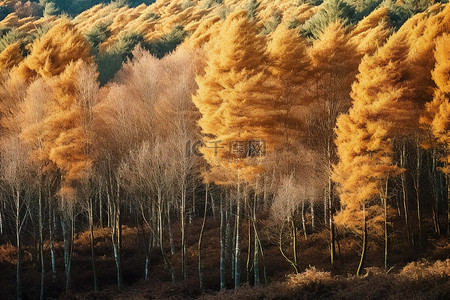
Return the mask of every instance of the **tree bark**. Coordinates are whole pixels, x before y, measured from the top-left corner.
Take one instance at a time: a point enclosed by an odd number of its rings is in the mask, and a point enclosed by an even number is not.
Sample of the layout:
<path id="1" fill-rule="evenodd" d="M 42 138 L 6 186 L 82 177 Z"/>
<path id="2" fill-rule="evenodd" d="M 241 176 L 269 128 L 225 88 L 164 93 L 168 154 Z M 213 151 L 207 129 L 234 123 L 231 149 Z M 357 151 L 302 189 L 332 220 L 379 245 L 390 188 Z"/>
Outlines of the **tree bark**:
<path id="1" fill-rule="evenodd" d="M 204 212 L 202 225 L 198 242 L 198 270 L 199 278 L 200 290 L 203 290 L 203 275 L 202 258 L 201 256 L 202 242 L 207 216 L 208 195 L 209 184 L 207 182 L 206 187 L 205 195 Z"/>
<path id="2" fill-rule="evenodd" d="M 399 176 L 401 177 L 402 193 L 404 211 L 405 219 L 405 225 L 407 233 L 407 237 L 409 245 L 411 246 L 411 240 L 412 242 L 411 235 L 409 221 L 408 197 L 407 190 L 407 183 L 406 172 L 404 172 Z M 403 143 L 400 158 L 400 167 L 405 168 L 406 168 L 406 145 L 407 144 Z"/>
<path id="3" fill-rule="evenodd" d="M 387 205 L 388 179 L 386 181 L 383 197 L 382 195 L 382 201 L 384 205 L 384 238 L 385 242 L 384 253 L 384 266 L 386 270 L 388 269 L 389 251 L 389 231 L 388 224 Z"/>
<path id="4" fill-rule="evenodd" d="M 254 286 L 258 286 L 260 284 L 259 259 L 259 241 L 258 236 L 256 230 L 256 212 L 257 200 L 257 196 L 256 191 L 254 195 L 254 200 L 252 213 L 253 217 L 252 220 L 254 236 L 254 250 L 253 259 L 254 279 Z"/>
<path id="5" fill-rule="evenodd" d="M 225 215 L 223 201 L 223 197 L 221 194 L 220 201 L 220 288 L 221 290 L 226 288 L 226 238 L 225 227 L 224 225 L 226 220 L 225 219 Z"/>
<path id="6" fill-rule="evenodd" d="M 306 224 L 305 211 L 305 201 L 303 197 L 302 199 L 301 216 L 302 222 L 302 226 L 304 234 L 305 240 L 307 240 Z"/>
<path id="7" fill-rule="evenodd" d="M 56 281 L 56 269 L 55 256 L 54 243 L 53 245 L 54 237 L 54 230 L 56 227 L 56 220 L 55 211 L 51 209 L 52 204 L 49 204 L 49 244 L 51 257 L 52 275 L 52 282 L 55 283 Z"/>
<path id="8" fill-rule="evenodd" d="M 361 275 L 361 271 L 364 266 L 364 264 L 366 256 L 367 242 L 368 236 L 366 219 L 365 208 L 365 204 L 363 204 L 363 240 L 362 251 L 356 275 L 359 276 Z"/>
<path id="9" fill-rule="evenodd" d="M 20 213 L 21 204 L 20 199 L 21 201 L 19 189 L 13 192 L 16 194 L 14 195 L 15 199 L 15 204 L 16 212 L 15 210 L 16 218 L 16 241 L 17 253 L 16 276 L 16 295 L 18 300 L 22 299 L 22 279 L 21 272 L 22 266 L 21 243 L 21 226 L 22 228 Z"/>
<path id="10" fill-rule="evenodd" d="M 185 224 L 186 218 L 185 214 L 186 206 L 186 192 L 185 183 L 183 182 L 181 190 L 182 195 L 181 196 L 180 220 L 181 222 L 181 269 L 183 278 L 187 278 L 186 261 L 186 255 L 185 234 Z"/>
<path id="11" fill-rule="evenodd" d="M 280 230 L 279 237 L 279 249 L 283 257 L 285 258 L 287 262 L 289 262 L 294 269 L 296 274 L 298 274 L 298 268 L 295 262 L 290 259 L 286 254 L 283 249 L 283 235 L 285 223 L 284 221 L 283 224 Z M 289 223 L 291 222 L 289 221 L 288 221 Z"/>
<path id="12" fill-rule="evenodd" d="M 121 184 L 117 183 L 117 193 L 116 198 L 113 204 L 112 210 L 113 214 L 111 217 L 112 225 L 112 238 L 114 257 L 116 266 L 116 270 L 117 284 L 118 288 L 121 288 L 122 284 L 122 276 L 121 253 L 121 215 L 120 192 L 120 185 Z"/>
<path id="13" fill-rule="evenodd" d="M 335 237 L 334 218 L 333 203 L 332 186 L 332 182 L 330 177 L 328 180 L 328 192 L 327 190 L 328 206 L 329 211 L 328 213 L 329 217 L 329 221 L 330 241 L 330 263 L 332 264 L 334 263 L 335 253 Z"/>
<path id="14" fill-rule="evenodd" d="M 421 169 L 422 161 L 421 157 L 422 155 L 419 143 L 417 141 L 416 146 L 416 170 L 414 186 L 416 194 L 417 212 L 418 223 L 419 239 L 419 245 L 423 244 L 422 243 L 423 238 L 422 219 L 421 205 L 420 198 L 420 181 Z"/>
<path id="15" fill-rule="evenodd" d="M 93 278 L 94 292 L 97 292 L 98 290 L 97 276 L 95 258 L 95 244 L 94 233 L 93 208 L 93 202 L 92 197 L 89 197 L 89 212 L 88 210 L 89 218 L 90 238 L 91 257 L 91 261 L 93 274 Z"/>
<path id="16" fill-rule="evenodd" d="M 235 261 L 234 266 L 235 270 L 234 283 L 234 288 L 237 289 L 240 285 L 240 274 L 241 276 L 240 269 L 240 220 L 240 188 L 239 175 L 238 178 L 238 187 L 237 194 L 236 215 L 236 222 L 235 249 L 235 258 L 234 256 Z"/>
<path id="17" fill-rule="evenodd" d="M 64 243 L 64 257 L 65 275 L 66 281 L 65 283 L 66 293 L 70 292 L 71 279 L 71 275 L 72 243 L 72 230 L 73 224 L 70 219 L 74 217 L 70 214 L 65 214 L 61 219 L 63 235 Z"/>
<path id="18" fill-rule="evenodd" d="M 44 261 L 43 240 L 43 213 L 42 192 L 42 178 L 40 178 L 39 187 L 38 197 L 39 215 L 39 248 L 41 267 L 40 289 L 40 300 L 44 300 L 44 285 L 45 265 Z"/>

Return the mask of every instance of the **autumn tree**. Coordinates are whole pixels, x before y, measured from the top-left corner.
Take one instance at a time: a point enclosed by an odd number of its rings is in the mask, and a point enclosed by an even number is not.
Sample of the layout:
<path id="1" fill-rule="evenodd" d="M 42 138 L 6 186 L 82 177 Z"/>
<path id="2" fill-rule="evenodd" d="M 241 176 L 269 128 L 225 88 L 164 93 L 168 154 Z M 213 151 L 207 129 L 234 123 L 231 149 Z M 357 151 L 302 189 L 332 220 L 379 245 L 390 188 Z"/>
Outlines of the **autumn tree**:
<path id="1" fill-rule="evenodd" d="M 0 54 L 0 72 L 2 72 L 10 69 L 16 65 L 21 61 L 22 61 L 23 57 L 21 53 L 20 45 L 18 43 L 14 43 L 5 48 Z"/>
<path id="2" fill-rule="evenodd" d="M 325 165 L 326 174 L 330 177 L 332 164 L 336 162 L 336 151 L 333 141 L 335 137 L 334 129 L 337 117 L 348 110 L 350 106 L 350 97 L 351 85 L 356 75 L 359 58 L 355 45 L 350 40 L 350 36 L 341 22 L 336 22 L 331 24 L 322 32 L 309 50 L 309 54 L 312 64 L 312 72 L 308 82 L 309 88 L 307 95 L 310 99 L 311 104 L 308 115 L 306 116 L 307 132 L 311 133 L 307 138 L 307 145 L 323 155 L 322 161 Z M 330 260 L 333 264 L 334 256 L 334 242 L 335 238 L 333 217 L 335 206 L 334 208 L 333 184 L 329 177 L 324 193 L 324 210 L 327 211 L 330 231 Z M 314 209 L 314 204 L 310 207 Z"/>
<path id="3" fill-rule="evenodd" d="M 409 63 L 410 72 L 415 75 L 411 77 L 410 85 L 415 91 L 411 98 L 420 110 L 424 112 L 424 106 L 433 99 L 433 92 L 435 85 L 431 73 L 436 61 L 433 53 L 437 39 L 450 29 L 449 7 L 437 4 L 432 7 L 426 12 L 416 15 L 405 23 L 399 31 L 399 32 L 408 36 L 407 40 L 410 48 L 407 59 Z M 422 220 L 424 212 L 422 179 L 426 155 L 431 155 L 432 165 L 437 161 L 432 149 L 430 154 L 423 152 L 423 146 L 431 143 L 426 133 L 419 125 L 417 113 L 411 114 L 411 123 L 413 126 L 409 127 L 407 131 L 412 137 L 412 146 L 414 155 L 410 157 L 411 165 L 408 171 L 412 176 L 413 180 L 413 187 L 417 210 L 416 209 L 418 224 L 419 244 L 422 244 L 423 232 Z M 436 170 L 431 170 L 429 174 L 432 185 L 436 186 Z M 435 202 L 439 201 L 435 191 Z M 436 190 L 435 186 L 432 190 Z"/>
<path id="4" fill-rule="evenodd" d="M 114 211 L 120 212 L 120 208 L 123 204 L 115 195 L 120 188 L 122 197 L 134 195 L 146 238 L 146 259 L 144 275 L 147 279 L 150 266 L 149 247 L 158 246 L 173 280 L 176 278 L 175 269 L 164 246 L 168 233 L 172 255 L 174 255 L 172 228 L 164 226 L 169 223 L 174 211 L 178 212 L 181 220 L 181 273 L 187 277 L 185 232 L 188 191 L 194 188 L 196 179 L 193 167 L 196 158 L 186 152 L 186 143 L 195 141 L 197 134 L 196 119 L 198 114 L 191 101 L 191 95 L 196 88 L 195 77 L 199 63 L 195 51 L 182 48 L 160 60 L 142 48 L 136 47 L 133 53 L 134 59 L 127 62 L 119 72 L 114 81 L 105 87 L 103 91 L 107 93 L 105 99 L 97 108 L 97 128 L 99 135 L 98 147 L 101 151 L 102 160 L 97 166 L 99 174 L 111 178 L 106 181 L 116 182 L 106 189 L 108 198 L 114 198 Z M 119 251 L 120 243 L 114 241 Z"/>
<path id="5" fill-rule="evenodd" d="M 272 37 L 268 45 L 269 59 L 271 67 L 271 73 L 277 85 L 278 94 L 274 104 L 284 113 L 280 117 L 280 121 L 283 125 L 285 142 L 288 143 L 301 129 L 301 119 L 298 114 L 298 110 L 307 105 L 309 100 L 306 96 L 306 90 L 305 86 L 311 70 L 311 63 L 304 40 L 293 30 L 288 29 L 287 23 L 281 23 L 272 34 Z"/>
<path id="6" fill-rule="evenodd" d="M 92 152 L 89 148 L 89 141 L 92 137 L 89 131 L 89 120 L 92 115 L 92 106 L 94 102 L 91 95 L 86 94 L 89 89 L 91 93 L 89 80 L 83 81 L 85 69 L 89 67 L 82 59 L 68 65 L 61 75 L 37 80 L 30 85 L 30 92 L 24 102 L 22 132 L 22 139 L 31 146 L 32 152 L 31 158 L 36 164 L 40 178 L 39 191 L 39 198 L 41 202 L 44 181 L 43 176 L 50 178 L 54 173 L 59 174 L 61 180 L 58 191 L 61 201 L 61 208 L 67 213 L 62 221 L 65 240 L 66 289 L 70 286 L 71 236 L 73 228 L 73 210 L 76 203 L 82 197 L 78 192 L 85 186 L 93 159 Z M 95 71 L 93 76 L 89 78 L 95 82 Z"/>
<path id="7" fill-rule="evenodd" d="M 387 208 L 389 179 L 405 171 L 394 164 L 392 138 L 400 133 L 410 120 L 410 112 L 417 111 L 411 99 L 411 91 L 405 79 L 408 75 L 407 71 L 406 56 L 408 52 L 408 47 L 405 42 L 405 34 L 396 34 L 390 38 L 384 47 L 378 50 L 374 56 L 364 58 L 359 68 L 360 73 L 352 89 L 353 106 L 348 113 L 341 116 L 337 119 L 336 139 L 337 151 L 339 162 L 334 166 L 333 175 L 333 180 L 339 184 L 339 194 L 341 203 L 344 208 L 336 217 L 336 223 L 352 228 L 363 234 L 363 242 L 361 258 L 357 273 L 359 275 L 364 264 L 369 230 L 373 230 L 373 234 L 383 232 L 385 237 L 385 266 L 387 267 L 388 252 Z M 384 218 L 384 229 L 380 225 Z"/>
<path id="8" fill-rule="evenodd" d="M 53 165 L 49 162 L 48 157 L 43 152 L 43 148 L 45 140 L 45 134 L 40 126 L 47 116 L 45 108 L 48 100 L 52 95 L 52 88 L 41 78 L 32 82 L 28 87 L 26 96 L 20 104 L 20 114 L 16 116 L 16 120 L 20 120 L 20 138 L 29 148 L 28 158 L 31 162 L 34 169 L 37 175 L 38 208 L 39 212 L 38 218 L 39 222 L 39 245 L 40 257 L 43 258 L 43 231 L 44 221 L 43 211 L 45 206 L 45 202 L 48 202 L 49 211 L 52 212 L 52 206 L 49 200 L 51 196 L 45 194 L 47 184 L 52 181 L 54 176 L 47 176 L 45 180 L 44 174 L 53 173 Z M 44 294 L 44 281 L 45 267 L 43 259 L 41 259 L 41 298 Z M 50 246 L 53 276 L 56 276 L 54 252 L 51 235 L 50 240 Z"/>
<path id="9" fill-rule="evenodd" d="M 295 182 L 292 174 L 290 177 L 284 178 L 281 182 L 271 207 L 272 216 L 277 222 L 277 224 L 282 224 L 279 234 L 279 248 L 281 253 L 288 263 L 289 262 L 294 269 L 295 273 L 299 273 L 298 260 L 298 255 L 297 227 L 295 224 L 295 216 L 296 212 L 305 200 L 306 195 L 305 186 L 301 186 L 298 182 Z M 292 247 L 292 258 L 288 257 L 283 248 L 283 234 L 285 230 L 286 223 L 287 223 L 291 232 L 290 232 Z"/>
<path id="10" fill-rule="evenodd" d="M 23 61 L 16 70 L 13 71 L 18 80 L 23 80 L 29 82 L 37 75 L 47 78 L 61 74 L 69 63 L 76 60 L 81 59 L 87 62 L 90 60 L 90 48 L 82 34 L 78 32 L 74 25 L 70 23 L 68 19 L 63 18 L 56 23 L 47 33 L 33 43 L 31 52 Z"/>
<path id="11" fill-rule="evenodd" d="M 21 243 L 24 226 L 26 220 L 29 216 L 28 210 L 25 206 L 30 193 L 29 180 L 32 174 L 29 162 L 27 158 L 28 152 L 27 146 L 23 144 L 17 136 L 11 136 L 2 140 L 0 151 L 1 151 L 1 180 L 7 189 L 9 194 L 12 214 L 15 222 L 15 237 L 17 252 L 16 275 L 16 293 L 17 299 L 22 299 L 23 286 L 22 285 L 22 265 L 23 261 L 22 254 L 22 247 Z"/>
<path id="12" fill-rule="evenodd" d="M 361 57 L 367 54 L 371 55 L 386 42 L 387 39 L 390 34 L 388 13 L 388 9 L 386 7 L 382 7 L 377 9 L 372 12 L 367 16 L 357 23 L 357 24 L 350 34 L 351 34 L 350 42 L 356 45 L 357 51 Z"/>
<path id="13" fill-rule="evenodd" d="M 450 85 L 449 75 L 450 71 L 450 53 L 447 46 L 450 41 L 450 34 L 443 34 L 436 42 L 435 59 L 436 57 L 436 65 L 432 73 L 433 79 L 437 87 L 434 92 L 434 97 L 432 101 L 426 104 L 426 111 L 427 115 L 422 118 L 422 122 L 428 124 L 434 137 L 438 146 L 443 148 L 443 155 L 441 159 L 444 165 L 440 170 L 446 175 L 447 181 L 447 199 L 450 199 L 449 195 L 450 191 L 449 187 L 450 159 L 449 149 L 450 137 L 449 133 L 450 131 L 450 107 L 449 103 Z M 450 213 L 448 215 L 448 224 L 447 231 L 450 232 Z M 449 206 L 448 204 L 447 211 L 450 212 Z"/>
<path id="14" fill-rule="evenodd" d="M 216 183 L 228 183 L 235 182 L 238 186 L 238 192 L 236 204 L 235 267 L 235 288 L 240 285 L 240 239 L 239 235 L 240 201 L 240 180 L 245 179 L 251 179 L 256 173 L 261 171 L 261 165 L 248 165 L 249 153 L 242 147 L 251 140 L 262 141 L 266 142 L 267 151 L 271 151 L 277 143 L 283 130 L 276 120 L 280 120 L 281 110 L 273 106 L 276 90 L 264 65 L 267 59 L 264 38 L 257 34 L 258 30 L 255 24 L 248 19 L 247 11 L 242 10 L 231 14 L 227 18 L 220 33 L 212 39 L 207 50 L 207 63 L 205 74 L 197 77 L 197 81 L 199 88 L 193 97 L 193 101 L 202 115 L 198 123 L 202 129 L 204 145 L 200 150 L 210 165 L 210 171 Z M 219 149 L 223 145 L 232 145 L 235 141 L 234 148 L 230 149 L 230 155 Z"/>

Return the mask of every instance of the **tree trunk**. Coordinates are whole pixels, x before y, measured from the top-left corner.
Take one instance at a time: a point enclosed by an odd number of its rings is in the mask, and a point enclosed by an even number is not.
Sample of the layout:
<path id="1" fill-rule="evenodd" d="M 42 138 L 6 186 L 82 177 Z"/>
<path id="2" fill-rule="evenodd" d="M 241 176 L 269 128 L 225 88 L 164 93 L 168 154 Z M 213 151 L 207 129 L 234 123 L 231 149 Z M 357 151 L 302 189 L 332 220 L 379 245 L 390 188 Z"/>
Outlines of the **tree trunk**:
<path id="1" fill-rule="evenodd" d="M 228 273 L 228 278 L 229 277 L 231 273 L 231 278 L 234 279 L 234 254 L 233 256 L 234 244 L 234 229 L 232 233 L 231 223 L 231 219 L 233 206 L 231 205 L 228 191 L 226 191 L 225 194 L 226 196 L 225 201 L 226 205 L 225 210 L 225 218 L 226 222 L 225 235 L 225 260 L 228 270 L 231 266 L 231 271 L 232 272 Z"/>
<path id="2" fill-rule="evenodd" d="M 51 257 L 52 275 L 52 282 L 55 283 L 56 281 L 56 272 L 55 253 L 53 241 L 54 239 L 54 231 L 56 227 L 56 220 L 55 211 L 51 209 L 51 204 L 49 204 L 49 244 Z"/>
<path id="3" fill-rule="evenodd" d="M 387 206 L 388 180 L 387 178 L 384 193 L 382 197 L 382 201 L 384 205 L 384 238 L 385 242 L 384 253 L 384 266 L 386 270 L 388 269 L 389 249 L 389 232 L 388 223 Z"/>
<path id="4" fill-rule="evenodd" d="M 202 259 L 201 254 L 202 244 L 202 240 L 207 217 L 208 194 L 208 192 L 209 184 L 207 182 L 206 187 L 205 195 L 204 212 L 202 225 L 198 242 L 198 269 L 199 279 L 200 289 L 202 292 L 203 288 L 203 276 Z"/>
<path id="5" fill-rule="evenodd" d="M 236 231 L 235 240 L 235 258 L 234 256 L 235 261 L 234 266 L 235 270 L 234 283 L 234 288 L 237 289 L 240 285 L 240 274 L 241 276 L 240 269 L 240 220 L 240 188 L 239 175 L 238 178 L 238 187 L 237 194 L 236 215 L 236 228 L 235 233 Z"/>
<path id="6" fill-rule="evenodd" d="M 324 189 L 323 201 L 324 217 L 324 225 L 326 226 L 329 219 L 327 215 L 328 211 L 329 213 L 328 204 L 328 196 L 327 189 L 328 188 Z"/>
<path id="7" fill-rule="evenodd" d="M 22 228 L 20 213 L 20 209 L 21 205 L 20 200 L 20 194 L 19 190 L 16 190 L 14 195 L 15 199 L 16 217 L 16 241 L 17 253 L 16 276 L 16 290 L 17 300 L 22 299 L 22 286 L 21 273 L 22 265 L 21 244 L 21 238 L 20 240 L 21 232 L 21 226 Z"/>
<path id="8" fill-rule="evenodd" d="M 420 176 L 422 164 L 422 152 L 420 148 L 420 146 L 418 142 L 416 142 L 416 165 L 414 180 L 414 189 L 416 193 L 417 215 L 417 222 L 419 234 L 419 246 L 422 246 L 423 233 L 422 228 L 422 210 L 420 200 Z"/>
<path id="9" fill-rule="evenodd" d="M 43 240 L 43 216 L 42 189 L 42 179 L 41 177 L 39 184 L 38 204 L 39 214 L 39 248 L 41 267 L 40 289 L 40 300 L 44 300 L 44 285 L 45 265 L 44 261 Z"/>
<path id="10" fill-rule="evenodd" d="M 260 284 L 259 263 L 259 241 L 258 236 L 256 230 L 256 216 L 257 196 L 255 191 L 254 198 L 253 210 L 252 214 L 253 216 L 252 222 L 253 226 L 254 238 L 254 250 L 253 259 L 254 279 L 254 286 L 258 286 Z"/>
<path id="11" fill-rule="evenodd" d="M 416 146 L 416 166 L 415 183 L 414 185 L 416 194 L 417 210 L 418 223 L 419 239 L 419 245 L 423 244 L 422 243 L 423 238 L 422 223 L 420 195 L 420 180 L 422 160 L 421 158 L 422 154 L 421 152 L 419 143 L 417 141 Z"/>
<path id="12" fill-rule="evenodd" d="M 307 240 L 306 224 L 305 211 L 305 201 L 303 197 L 302 200 L 302 205 L 301 212 L 302 226 L 304 234 L 305 240 Z"/>
<path id="13" fill-rule="evenodd" d="M 102 185 L 100 181 L 99 184 L 99 190 L 98 197 L 99 215 L 99 224 L 100 228 L 103 228 L 103 210 L 102 193 Z"/>
<path id="14" fill-rule="evenodd" d="M 113 204 L 111 220 L 112 224 L 112 238 L 114 257 L 116 267 L 117 285 L 120 290 L 122 283 L 122 276 L 121 253 L 121 216 L 120 193 L 120 186 L 117 182 L 117 193 L 116 198 Z"/>
<path id="15" fill-rule="evenodd" d="M 361 271 L 364 265 L 365 260 L 366 256 L 367 242 L 368 236 L 366 219 L 365 208 L 365 204 L 363 204 L 363 240 L 362 251 L 360 260 L 357 271 L 356 275 L 359 276 L 361 275 Z"/>
<path id="16" fill-rule="evenodd" d="M 0 205 L 0 235 L 3 235 L 3 208 L 1 204 Z"/>
<path id="17" fill-rule="evenodd" d="M 95 258 L 95 246 L 94 241 L 95 243 L 94 234 L 93 213 L 93 202 L 92 197 L 89 197 L 89 212 L 88 210 L 89 218 L 90 238 L 91 257 L 91 261 L 93 274 L 93 278 L 94 292 L 98 292 L 97 276 Z"/>
<path id="18" fill-rule="evenodd" d="M 295 224 L 293 217 L 292 216 L 291 220 L 292 238 L 292 242 L 294 263 L 297 267 L 298 266 L 297 251 L 297 232 Z"/>
<path id="19" fill-rule="evenodd" d="M 173 236 L 171 222 L 170 208 L 170 204 L 168 202 L 166 206 L 167 207 L 166 212 L 167 210 L 167 230 L 169 235 L 169 239 L 170 249 L 171 255 L 174 255 L 175 251 L 174 239 Z"/>
<path id="20" fill-rule="evenodd" d="M 158 224 L 159 242 L 161 253 L 163 257 L 165 263 L 170 273 L 173 284 L 176 280 L 175 275 L 171 262 L 170 262 L 164 249 L 164 241 L 163 220 L 163 209 L 162 196 L 162 192 L 159 188 L 158 191 Z"/>
<path id="21" fill-rule="evenodd" d="M 447 187 L 447 234 L 450 235 L 450 174 L 445 174 L 446 183 Z M 446 148 L 444 152 L 445 157 L 447 157 L 448 153 L 448 148 Z M 446 167 L 448 166 L 446 163 Z M 444 198 L 444 195 L 443 196 Z"/>
<path id="22" fill-rule="evenodd" d="M 224 223 L 225 225 L 225 215 L 223 201 L 223 197 L 221 194 L 220 201 L 220 288 L 221 290 L 226 288 L 226 241 L 225 236 L 226 238 L 225 228 Z"/>
<path id="23" fill-rule="evenodd" d="M 407 183 L 406 172 L 404 172 L 399 176 L 401 177 L 402 193 L 404 211 L 405 219 L 405 227 L 406 227 L 408 243 L 409 243 L 411 247 L 411 240 L 412 242 L 411 235 L 409 221 L 408 197 L 407 190 Z M 406 146 L 404 142 L 402 145 L 402 149 L 400 157 L 400 167 L 405 168 L 406 168 Z"/>
<path id="24" fill-rule="evenodd" d="M 181 218 L 181 269 L 183 278 L 187 278 L 186 263 L 186 255 L 185 234 L 185 222 L 186 218 L 185 214 L 186 206 L 186 190 L 184 182 L 181 189 L 182 196 L 181 197 L 180 220 Z"/>
<path id="25" fill-rule="evenodd" d="M 284 221 L 283 224 L 280 230 L 279 237 L 279 249 L 283 257 L 285 258 L 287 262 L 289 262 L 294 269 L 296 274 L 298 274 L 298 268 L 295 262 L 290 259 L 285 253 L 283 249 L 283 235 L 285 223 Z M 288 222 L 290 223 L 289 219 Z"/>
<path id="26" fill-rule="evenodd" d="M 247 236 L 248 240 L 247 251 L 246 272 L 246 281 L 248 285 L 250 282 L 251 263 L 251 248 L 252 244 L 251 225 L 250 215 L 249 217 L 248 226 Z"/>
<path id="27" fill-rule="evenodd" d="M 72 232 L 71 228 L 68 226 L 72 226 L 72 224 L 70 220 L 69 220 L 72 216 L 68 214 L 66 214 L 62 216 L 61 221 L 63 234 L 64 244 L 64 259 L 65 275 L 66 281 L 65 283 L 66 293 L 70 293 L 71 277 L 71 270 L 72 238 L 71 236 Z"/>
<path id="28" fill-rule="evenodd" d="M 332 265 L 334 263 L 335 251 L 335 237 L 334 218 L 333 203 L 332 186 L 332 182 L 330 177 L 328 180 L 328 188 L 327 193 L 328 207 L 329 211 L 328 213 L 329 217 L 329 221 L 330 241 L 330 261 Z"/>

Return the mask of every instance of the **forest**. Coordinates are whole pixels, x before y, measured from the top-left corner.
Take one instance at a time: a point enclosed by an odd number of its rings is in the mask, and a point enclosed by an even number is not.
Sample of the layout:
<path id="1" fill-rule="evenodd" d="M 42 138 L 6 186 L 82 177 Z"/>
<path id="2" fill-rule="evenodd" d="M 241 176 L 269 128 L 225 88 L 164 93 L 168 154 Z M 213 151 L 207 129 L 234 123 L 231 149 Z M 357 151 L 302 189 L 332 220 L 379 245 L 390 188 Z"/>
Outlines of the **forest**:
<path id="1" fill-rule="evenodd" d="M 194 0 L 118 1 L 0 0 L 0 299 L 450 299 L 450 7 L 446 0 Z"/>

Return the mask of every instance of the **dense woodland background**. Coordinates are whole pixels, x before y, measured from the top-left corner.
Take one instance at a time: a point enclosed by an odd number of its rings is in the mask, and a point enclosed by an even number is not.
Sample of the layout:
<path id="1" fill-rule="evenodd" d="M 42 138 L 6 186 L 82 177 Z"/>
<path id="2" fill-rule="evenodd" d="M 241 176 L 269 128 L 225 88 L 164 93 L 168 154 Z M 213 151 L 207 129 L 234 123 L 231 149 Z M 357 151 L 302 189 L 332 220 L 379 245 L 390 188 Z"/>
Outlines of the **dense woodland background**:
<path id="1" fill-rule="evenodd" d="M 296 298 L 371 299 L 376 298 L 449 299 L 450 171 L 450 6 L 444 1 L 339 0 L 313 1 L 226 0 L 122 1 L 4 1 L 0 1 L 0 299 L 92 298 L 101 299 L 195 298 L 202 295 L 213 298 Z"/>

